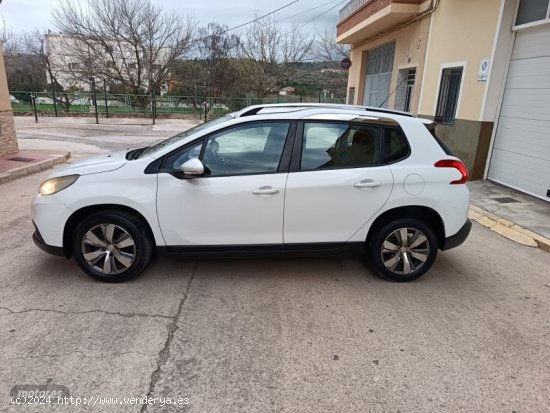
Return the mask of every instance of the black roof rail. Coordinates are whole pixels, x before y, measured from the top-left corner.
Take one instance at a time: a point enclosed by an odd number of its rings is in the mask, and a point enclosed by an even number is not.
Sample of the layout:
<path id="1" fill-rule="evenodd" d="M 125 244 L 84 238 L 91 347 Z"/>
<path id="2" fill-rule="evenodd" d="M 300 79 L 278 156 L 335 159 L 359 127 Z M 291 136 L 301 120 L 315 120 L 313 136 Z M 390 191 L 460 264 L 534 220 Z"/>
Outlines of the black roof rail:
<path id="1" fill-rule="evenodd" d="M 367 111 L 380 113 L 393 114 L 409 117 L 414 117 L 414 115 L 410 113 L 394 110 L 381 108 L 371 107 L 365 107 Z"/>
<path id="2" fill-rule="evenodd" d="M 262 106 L 257 106 L 259 107 L 255 107 L 241 114 L 240 117 L 243 117 L 250 116 L 258 114 L 258 112 L 265 108 Z"/>

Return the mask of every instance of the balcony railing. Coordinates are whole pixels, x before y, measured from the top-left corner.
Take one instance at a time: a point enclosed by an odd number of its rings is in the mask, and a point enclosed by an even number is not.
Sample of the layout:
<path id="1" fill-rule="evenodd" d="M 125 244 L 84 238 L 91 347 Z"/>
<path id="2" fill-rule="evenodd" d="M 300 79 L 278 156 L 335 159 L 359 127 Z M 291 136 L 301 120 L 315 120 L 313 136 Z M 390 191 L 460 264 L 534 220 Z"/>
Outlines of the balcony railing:
<path id="1" fill-rule="evenodd" d="M 350 16 L 361 7 L 366 4 L 374 0 L 352 0 L 348 3 L 340 10 L 339 15 L 339 21 L 341 22 Z"/>

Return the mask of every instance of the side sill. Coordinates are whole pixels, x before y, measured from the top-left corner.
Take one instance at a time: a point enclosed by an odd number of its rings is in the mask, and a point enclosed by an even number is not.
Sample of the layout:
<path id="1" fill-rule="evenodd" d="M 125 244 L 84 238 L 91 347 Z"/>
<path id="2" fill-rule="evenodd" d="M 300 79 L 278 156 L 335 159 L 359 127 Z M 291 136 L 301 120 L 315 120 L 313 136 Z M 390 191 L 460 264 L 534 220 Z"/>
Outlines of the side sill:
<path id="1" fill-rule="evenodd" d="M 361 242 L 355 243 L 318 243 L 296 244 L 248 245 L 216 245 L 208 246 L 177 246 L 157 247 L 157 252 L 161 255 L 181 255 L 189 257 L 231 257 L 270 256 L 297 255 L 308 254 L 319 255 L 319 253 L 362 253 L 364 252 L 365 244 Z"/>

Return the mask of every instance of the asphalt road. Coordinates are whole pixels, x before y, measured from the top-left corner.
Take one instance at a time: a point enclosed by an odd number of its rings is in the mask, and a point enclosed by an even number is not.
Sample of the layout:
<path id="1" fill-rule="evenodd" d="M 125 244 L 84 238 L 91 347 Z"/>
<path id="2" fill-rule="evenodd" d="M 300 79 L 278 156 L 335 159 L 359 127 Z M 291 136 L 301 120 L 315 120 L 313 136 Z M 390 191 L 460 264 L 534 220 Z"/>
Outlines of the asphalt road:
<path id="1" fill-rule="evenodd" d="M 94 118 L 41 117 L 37 124 L 33 117 L 24 117 L 16 116 L 15 120 L 17 135 L 20 149 L 66 150 L 78 155 L 84 155 L 103 153 L 121 149 L 142 147 L 174 135 L 200 123 L 197 119 L 159 119 L 153 126 L 151 119 L 135 118 L 124 118 L 100 119 L 100 124 L 96 126 Z"/>
<path id="2" fill-rule="evenodd" d="M 24 412 L 79 411 L 138 411 L 250 412 L 456 412 L 550 412 L 550 254 L 513 243 L 476 224 L 468 241 L 460 248 L 440 255 L 432 271 L 412 284 L 393 284 L 375 277 L 361 260 L 349 258 L 198 260 L 167 259 L 155 262 L 141 277 L 129 283 L 113 285 L 99 283 L 82 274 L 72 260 L 49 256 L 32 245 L 29 203 L 46 172 L 0 185 L 0 411 Z M 156 405 L 34 406 L 10 406 L 10 389 L 16 385 L 39 385 L 48 382 L 67 387 L 74 398 L 118 398 L 117 403 L 124 403 L 124 397 L 188 398 L 189 405 L 177 407 Z"/>

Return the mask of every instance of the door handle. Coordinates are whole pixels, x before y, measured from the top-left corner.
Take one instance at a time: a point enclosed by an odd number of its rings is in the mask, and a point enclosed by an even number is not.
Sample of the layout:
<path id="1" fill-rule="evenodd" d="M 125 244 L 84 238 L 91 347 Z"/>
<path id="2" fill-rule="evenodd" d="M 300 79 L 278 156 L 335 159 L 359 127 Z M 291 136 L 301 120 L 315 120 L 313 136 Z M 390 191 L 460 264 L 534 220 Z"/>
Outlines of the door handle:
<path id="1" fill-rule="evenodd" d="M 380 181 L 376 181 L 369 179 L 358 182 L 354 186 L 354 187 L 359 189 L 366 188 L 376 188 L 380 187 L 382 183 Z"/>
<path id="2" fill-rule="evenodd" d="M 258 188 L 252 192 L 255 195 L 274 195 L 280 192 L 279 189 L 269 186 L 266 186 Z"/>

